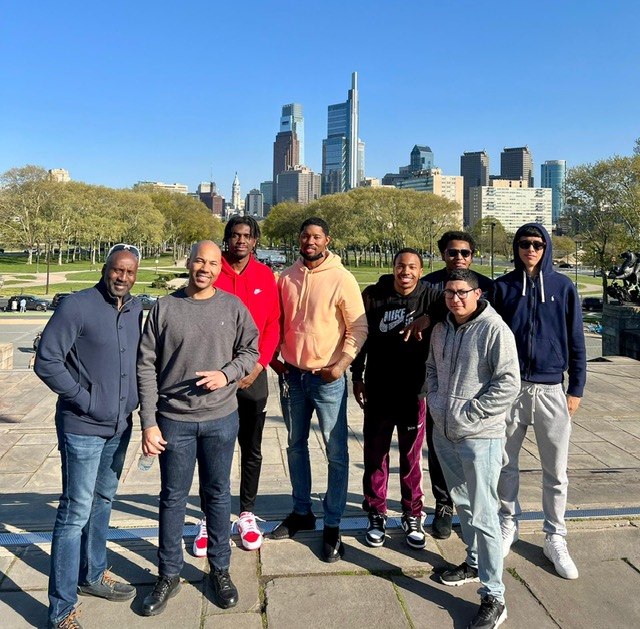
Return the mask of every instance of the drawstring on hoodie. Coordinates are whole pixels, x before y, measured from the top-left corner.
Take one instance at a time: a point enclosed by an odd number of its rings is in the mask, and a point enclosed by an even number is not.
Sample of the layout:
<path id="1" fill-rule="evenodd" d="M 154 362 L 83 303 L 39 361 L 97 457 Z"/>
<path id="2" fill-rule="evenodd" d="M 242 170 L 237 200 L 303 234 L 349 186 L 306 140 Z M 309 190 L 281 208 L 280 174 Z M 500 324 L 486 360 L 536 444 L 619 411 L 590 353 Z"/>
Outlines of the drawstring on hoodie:
<path id="1" fill-rule="evenodd" d="M 541 302 L 545 303 L 544 278 L 542 270 L 539 271 L 540 284 Z M 521 296 L 526 296 L 526 293 L 528 281 L 528 277 L 526 272 L 523 268 L 523 287 L 522 291 Z"/>

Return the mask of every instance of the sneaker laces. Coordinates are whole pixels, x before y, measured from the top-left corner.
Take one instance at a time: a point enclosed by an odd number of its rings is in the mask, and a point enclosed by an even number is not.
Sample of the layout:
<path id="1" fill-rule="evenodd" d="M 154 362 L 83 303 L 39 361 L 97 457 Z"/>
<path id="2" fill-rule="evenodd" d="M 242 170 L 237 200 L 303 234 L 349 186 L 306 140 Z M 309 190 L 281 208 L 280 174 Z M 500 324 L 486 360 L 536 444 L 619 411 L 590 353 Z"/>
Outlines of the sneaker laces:
<path id="1" fill-rule="evenodd" d="M 453 509 L 450 505 L 441 504 L 436 507 L 436 512 L 435 517 L 443 518 L 444 517 L 453 517 Z"/>
<path id="2" fill-rule="evenodd" d="M 232 526 L 232 532 L 235 533 L 240 534 L 240 527 L 242 527 L 242 532 L 245 533 L 251 532 L 262 535 L 256 521 L 265 522 L 265 520 L 250 512 L 243 512 L 234 522 Z"/>
<path id="3" fill-rule="evenodd" d="M 504 525 L 501 525 L 501 529 L 502 539 L 506 540 L 515 534 L 514 528 L 515 530 L 516 526 L 514 525 L 510 526 L 506 525 L 502 524 Z"/>
<path id="4" fill-rule="evenodd" d="M 111 567 L 110 567 L 106 570 L 105 570 L 102 576 L 102 584 L 112 589 L 116 585 L 117 581 L 112 577 L 109 571 L 110 571 Z"/>
<path id="5" fill-rule="evenodd" d="M 57 625 L 58 629 L 82 629 L 82 628 L 78 620 L 82 612 L 80 608 L 81 602 L 71 611 L 71 613 Z"/>
<path id="6" fill-rule="evenodd" d="M 566 541 L 563 536 L 556 535 L 552 535 L 549 539 L 550 544 L 557 555 L 560 562 L 564 562 L 566 560 L 570 558 Z"/>
<path id="7" fill-rule="evenodd" d="M 490 619 L 493 613 L 495 607 L 498 601 L 493 596 L 487 595 L 481 599 L 481 604 L 478 613 L 477 617 L 483 619 Z"/>
<path id="8" fill-rule="evenodd" d="M 419 516 L 405 515 L 405 520 L 407 528 L 407 534 L 416 533 L 421 533 L 420 528 L 420 522 L 421 518 Z"/>
<path id="9" fill-rule="evenodd" d="M 369 519 L 371 527 L 378 529 L 384 529 L 385 525 L 385 519 L 383 514 L 377 513 L 369 513 Z"/>
<path id="10" fill-rule="evenodd" d="M 199 533 L 196 535 L 199 537 L 207 537 L 206 517 L 203 517 L 199 524 Z"/>

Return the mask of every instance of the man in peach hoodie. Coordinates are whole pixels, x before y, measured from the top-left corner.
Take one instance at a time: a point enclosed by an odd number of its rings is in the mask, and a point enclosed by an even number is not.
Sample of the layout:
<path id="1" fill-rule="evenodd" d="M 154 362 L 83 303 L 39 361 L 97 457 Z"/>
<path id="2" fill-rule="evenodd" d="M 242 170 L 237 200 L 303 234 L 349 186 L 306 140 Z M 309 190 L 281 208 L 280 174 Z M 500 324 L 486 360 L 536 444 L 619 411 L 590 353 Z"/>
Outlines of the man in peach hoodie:
<path id="1" fill-rule="evenodd" d="M 278 283 L 282 314 L 280 355 L 283 361 L 274 358 L 271 365 L 279 375 L 282 412 L 288 432 L 287 456 L 293 492 L 293 510 L 273 532 L 272 537 L 278 539 L 293 537 L 298 530 L 315 530 L 315 517 L 311 508 L 311 473 L 308 444 L 311 416 L 316 412 L 327 453 L 328 467 L 328 486 L 323 500 L 324 522 L 322 559 L 327 562 L 337 562 L 345 552 L 340 538 L 339 525 L 346 503 L 348 479 L 347 414 L 347 384 L 345 372 L 366 340 L 367 320 L 359 287 L 352 274 L 343 267 L 340 258 L 326 249 L 331 241 L 328 224 L 320 218 L 308 218 L 302 225 L 300 231 L 300 259 L 282 273 Z"/>

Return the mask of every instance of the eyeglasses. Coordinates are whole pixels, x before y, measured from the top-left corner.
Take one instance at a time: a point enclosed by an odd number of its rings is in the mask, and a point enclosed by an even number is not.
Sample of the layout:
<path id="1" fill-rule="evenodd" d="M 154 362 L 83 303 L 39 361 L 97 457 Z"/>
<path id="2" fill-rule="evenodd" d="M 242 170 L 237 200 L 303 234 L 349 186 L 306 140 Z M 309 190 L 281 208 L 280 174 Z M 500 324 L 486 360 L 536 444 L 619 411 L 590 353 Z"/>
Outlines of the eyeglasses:
<path id="1" fill-rule="evenodd" d="M 109 258 L 113 253 L 120 251 L 128 251 L 133 254 L 136 258 L 140 259 L 140 251 L 136 246 L 123 243 L 119 243 L 112 246 L 109 250 L 107 254 L 105 259 Z"/>
<path id="2" fill-rule="evenodd" d="M 452 300 L 457 296 L 461 300 L 463 301 L 467 299 L 469 293 L 474 291 L 478 289 L 471 288 L 467 290 L 459 290 L 455 291 L 451 289 L 445 289 L 444 292 L 445 299 Z"/>
<path id="3" fill-rule="evenodd" d="M 540 251 L 546 247 L 546 243 L 537 241 L 524 240 L 520 240 L 518 243 L 519 248 L 523 250 L 527 250 L 533 247 L 535 251 Z"/>
<path id="4" fill-rule="evenodd" d="M 454 258 L 458 257 L 458 255 L 461 255 L 465 259 L 471 256 L 472 252 L 468 249 L 455 249 L 451 248 L 453 249 L 447 249 L 446 252 L 449 257 Z"/>

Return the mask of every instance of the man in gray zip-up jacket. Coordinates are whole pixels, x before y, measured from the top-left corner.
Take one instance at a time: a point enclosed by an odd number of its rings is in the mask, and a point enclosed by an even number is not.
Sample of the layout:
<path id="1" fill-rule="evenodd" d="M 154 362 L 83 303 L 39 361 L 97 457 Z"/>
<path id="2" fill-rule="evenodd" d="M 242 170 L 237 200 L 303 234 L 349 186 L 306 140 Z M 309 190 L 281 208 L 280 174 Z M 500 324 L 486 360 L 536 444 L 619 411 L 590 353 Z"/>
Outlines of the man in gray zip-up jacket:
<path id="1" fill-rule="evenodd" d="M 445 321 L 434 328 L 427 365 L 427 402 L 434 420 L 434 446 L 460 520 L 463 538 L 467 546 L 467 558 L 462 564 L 443 573 L 440 578 L 445 585 L 455 586 L 480 581 L 481 604 L 478 613 L 468 626 L 472 629 L 488 629 L 499 626 L 507 617 L 504 599 L 502 541 L 498 510 L 497 487 L 501 469 L 507 414 L 520 388 L 520 373 L 515 339 L 508 327 L 491 306 L 484 300 L 475 275 L 467 270 L 455 270 L 446 281 L 445 298 L 450 313 Z"/>

